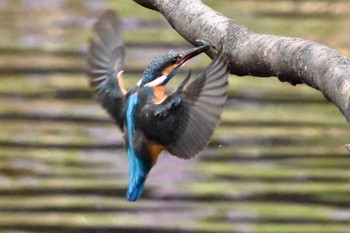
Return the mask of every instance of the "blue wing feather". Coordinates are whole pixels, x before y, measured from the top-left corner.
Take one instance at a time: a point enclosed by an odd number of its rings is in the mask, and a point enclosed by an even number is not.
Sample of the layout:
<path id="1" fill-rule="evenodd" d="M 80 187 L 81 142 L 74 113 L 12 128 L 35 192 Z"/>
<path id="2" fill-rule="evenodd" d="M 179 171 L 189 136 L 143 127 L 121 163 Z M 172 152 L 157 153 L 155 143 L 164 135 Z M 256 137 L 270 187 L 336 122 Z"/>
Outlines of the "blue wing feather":
<path id="1" fill-rule="evenodd" d="M 136 127 L 136 119 L 137 109 L 140 102 L 138 97 L 137 92 L 130 95 L 127 102 L 126 107 L 126 129 L 127 151 L 129 163 L 129 184 L 128 191 L 126 196 L 127 200 L 132 201 L 136 201 L 141 195 L 144 188 L 146 178 L 152 166 L 149 159 L 144 159 L 148 153 L 147 149 L 144 142 L 143 137 L 139 135 Z"/>

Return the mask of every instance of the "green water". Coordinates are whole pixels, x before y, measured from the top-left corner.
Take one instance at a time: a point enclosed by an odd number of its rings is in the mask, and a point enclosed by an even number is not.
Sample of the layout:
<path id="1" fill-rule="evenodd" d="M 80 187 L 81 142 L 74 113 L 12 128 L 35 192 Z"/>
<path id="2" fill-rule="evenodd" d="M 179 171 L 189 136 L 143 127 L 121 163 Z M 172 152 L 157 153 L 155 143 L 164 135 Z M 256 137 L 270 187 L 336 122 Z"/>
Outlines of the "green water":
<path id="1" fill-rule="evenodd" d="M 84 66 L 83 54 L 95 17 L 104 9 L 111 7 L 118 9 L 123 17 L 128 56 L 127 73 L 129 87 L 137 81 L 144 67 L 153 56 L 173 48 L 180 50 L 190 47 L 169 26 L 158 13 L 143 8 L 130 1 L 87 1 L 43 0 L 19 1 L 0 0 L 0 232 L 190 232 L 350 232 L 350 154 L 344 147 L 350 140 L 350 127 L 341 113 L 318 92 L 303 85 L 293 87 L 274 78 L 230 77 L 230 94 L 223 118 L 208 148 L 193 160 L 183 161 L 163 152 L 149 177 L 145 193 L 137 203 L 129 203 L 124 199 L 128 180 L 128 170 L 122 135 L 112 123 L 108 116 L 92 98 L 83 72 Z M 264 1 L 243 0 L 221 1 L 211 0 L 206 2 L 225 15 L 259 33 L 302 37 L 328 45 L 350 56 L 350 22 L 348 1 Z M 204 55 L 184 68 L 203 69 L 209 61 Z"/>

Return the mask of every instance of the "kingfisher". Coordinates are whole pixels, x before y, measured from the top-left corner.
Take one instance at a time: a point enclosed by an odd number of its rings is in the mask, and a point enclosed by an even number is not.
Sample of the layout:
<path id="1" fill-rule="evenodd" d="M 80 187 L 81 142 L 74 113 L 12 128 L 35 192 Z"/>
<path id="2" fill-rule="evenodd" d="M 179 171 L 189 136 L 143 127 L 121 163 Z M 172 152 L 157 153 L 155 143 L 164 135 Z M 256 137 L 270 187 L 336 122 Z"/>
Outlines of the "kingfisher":
<path id="1" fill-rule="evenodd" d="M 211 48 L 210 43 L 203 43 L 199 46 L 184 52 L 171 51 L 166 54 L 156 56 L 149 64 L 143 73 L 141 79 L 128 91 L 124 88 L 122 75 L 125 57 L 125 47 L 123 43 L 121 22 L 117 14 L 111 10 L 107 10 L 98 19 L 93 28 L 94 35 L 87 52 L 87 74 L 90 86 L 97 100 L 110 115 L 116 124 L 124 134 L 125 145 L 129 163 L 129 184 L 126 199 L 133 202 L 139 199 L 144 189 L 146 179 L 152 167 L 156 164 L 159 154 L 163 151 L 167 151 L 172 155 L 185 159 L 192 158 L 205 148 L 220 120 L 227 96 L 229 68 L 228 63 L 221 54 L 217 54 L 207 68 L 196 78 L 190 82 L 191 71 L 171 94 L 167 94 L 165 87 L 185 62 Z"/>

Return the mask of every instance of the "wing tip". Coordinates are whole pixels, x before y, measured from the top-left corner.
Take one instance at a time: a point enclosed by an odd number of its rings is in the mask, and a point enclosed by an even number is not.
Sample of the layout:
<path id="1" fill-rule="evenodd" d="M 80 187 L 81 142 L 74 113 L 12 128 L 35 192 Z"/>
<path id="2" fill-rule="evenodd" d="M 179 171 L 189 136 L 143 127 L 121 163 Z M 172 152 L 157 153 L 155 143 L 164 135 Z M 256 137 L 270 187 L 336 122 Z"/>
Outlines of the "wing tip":
<path id="1" fill-rule="evenodd" d="M 211 140 L 210 139 L 213 135 L 217 126 L 221 121 L 221 117 L 227 97 L 229 72 L 227 60 L 220 54 L 218 54 L 209 65 L 207 69 L 198 77 L 192 82 L 187 85 L 183 91 L 183 97 L 187 100 L 189 105 L 187 115 L 188 116 L 187 123 L 182 128 L 183 132 L 177 141 L 167 147 L 168 151 L 172 154 L 183 159 L 191 159 L 205 149 Z M 218 82 L 220 84 L 214 84 Z"/>
<path id="2" fill-rule="evenodd" d="M 86 59 L 86 68 L 84 71 L 85 75 L 89 78 L 90 87 L 94 90 L 95 94 L 98 94 L 95 89 L 103 82 L 104 82 L 109 78 L 114 78 L 122 69 L 124 65 L 125 53 L 122 38 L 121 28 L 119 16 L 117 12 L 111 9 L 107 9 L 98 16 L 93 28 L 93 36 L 89 40 L 89 45 L 85 55 Z"/>
<path id="3" fill-rule="evenodd" d="M 123 119 L 122 115 L 125 98 L 123 86 L 120 85 L 122 80 L 117 79 L 124 64 L 124 46 L 122 38 L 121 22 L 119 16 L 115 11 L 109 9 L 102 12 L 97 18 L 95 23 L 92 28 L 93 34 L 89 40 L 89 45 L 85 55 L 86 67 L 83 71 L 88 78 L 88 82 L 91 89 L 94 94 L 94 97 L 112 117 L 118 126 L 122 129 Z"/>
<path id="4" fill-rule="evenodd" d="M 93 28 L 95 30 L 93 31 L 98 31 L 99 27 L 105 24 L 110 24 L 119 25 L 120 19 L 119 14 L 115 11 L 111 9 L 108 9 L 104 11 L 98 16 Z"/>

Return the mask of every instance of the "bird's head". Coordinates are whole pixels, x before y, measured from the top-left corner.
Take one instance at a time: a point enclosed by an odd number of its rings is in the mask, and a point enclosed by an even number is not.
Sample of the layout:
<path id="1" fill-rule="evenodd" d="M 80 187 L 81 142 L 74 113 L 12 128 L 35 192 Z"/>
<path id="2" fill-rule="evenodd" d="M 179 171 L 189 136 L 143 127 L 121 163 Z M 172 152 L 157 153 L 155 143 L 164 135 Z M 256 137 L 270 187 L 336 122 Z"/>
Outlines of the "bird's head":
<path id="1" fill-rule="evenodd" d="M 153 59 L 145 70 L 141 79 L 138 83 L 138 86 L 148 86 L 153 87 L 166 85 L 171 78 L 177 73 L 179 69 L 185 62 L 210 48 L 210 45 L 204 45 L 197 47 L 184 52 L 179 53 L 171 50 L 168 54 L 158 56 Z"/>

